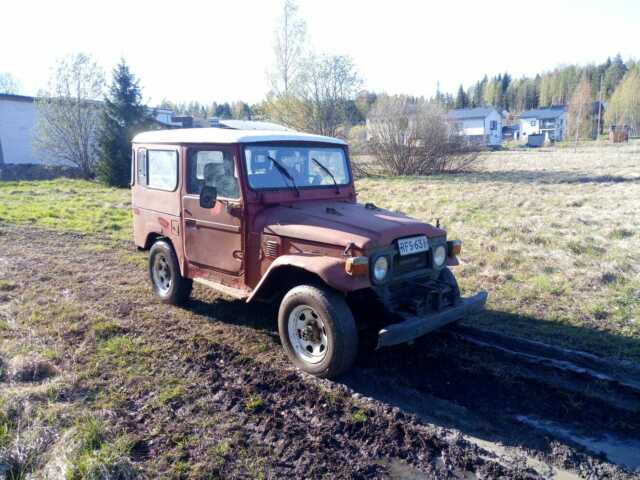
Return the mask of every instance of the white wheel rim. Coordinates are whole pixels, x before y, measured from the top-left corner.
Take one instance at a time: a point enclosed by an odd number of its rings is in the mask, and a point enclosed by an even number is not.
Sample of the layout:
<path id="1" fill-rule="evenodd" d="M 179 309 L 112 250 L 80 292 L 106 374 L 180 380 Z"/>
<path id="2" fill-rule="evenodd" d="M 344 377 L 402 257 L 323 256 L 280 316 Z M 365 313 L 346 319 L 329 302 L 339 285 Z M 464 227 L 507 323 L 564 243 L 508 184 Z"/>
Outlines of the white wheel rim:
<path id="1" fill-rule="evenodd" d="M 161 295 L 166 295 L 170 290 L 172 283 L 171 272 L 168 261 L 165 255 L 161 253 L 155 254 L 152 270 L 152 276 L 154 284 Z"/>
<path id="2" fill-rule="evenodd" d="M 326 355 L 328 346 L 328 339 L 325 324 L 320 315 L 316 313 L 314 309 L 307 305 L 299 305 L 292 310 L 288 318 L 288 331 L 289 339 L 294 351 L 299 358 L 304 361 L 311 364 L 316 364 L 322 362 Z"/>

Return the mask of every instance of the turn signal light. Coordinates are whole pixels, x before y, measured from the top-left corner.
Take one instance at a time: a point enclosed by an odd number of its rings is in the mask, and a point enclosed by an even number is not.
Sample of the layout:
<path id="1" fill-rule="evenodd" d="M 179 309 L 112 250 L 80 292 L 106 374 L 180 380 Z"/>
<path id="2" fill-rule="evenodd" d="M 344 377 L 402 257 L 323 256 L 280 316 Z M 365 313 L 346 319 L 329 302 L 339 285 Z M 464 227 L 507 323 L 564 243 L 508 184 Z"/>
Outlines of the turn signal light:
<path id="1" fill-rule="evenodd" d="M 367 257 L 363 256 L 357 257 L 351 257 L 346 259 L 345 266 L 345 270 L 348 275 L 355 276 L 368 275 L 369 271 L 369 261 Z"/>
<path id="2" fill-rule="evenodd" d="M 453 240 L 447 242 L 448 250 L 448 255 L 449 257 L 453 257 L 458 256 L 461 252 L 461 250 L 462 244 L 460 240 Z"/>

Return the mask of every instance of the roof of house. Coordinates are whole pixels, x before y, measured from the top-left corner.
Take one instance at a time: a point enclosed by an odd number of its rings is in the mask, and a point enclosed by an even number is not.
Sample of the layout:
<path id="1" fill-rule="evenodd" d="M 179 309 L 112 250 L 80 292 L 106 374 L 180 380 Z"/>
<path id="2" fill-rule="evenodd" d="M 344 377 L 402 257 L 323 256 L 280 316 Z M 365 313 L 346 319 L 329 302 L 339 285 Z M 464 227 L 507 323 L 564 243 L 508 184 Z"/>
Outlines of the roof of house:
<path id="1" fill-rule="evenodd" d="M 486 118 L 490 113 L 494 112 L 498 113 L 496 109 L 492 107 L 478 107 L 474 108 L 467 108 L 450 110 L 447 114 L 447 118 L 453 120 L 459 120 L 481 118 Z"/>
<path id="2" fill-rule="evenodd" d="M 18 101 L 33 102 L 35 99 L 35 97 L 21 95 L 2 93 L 0 93 L 0 100 L 9 100 Z"/>
<path id="3" fill-rule="evenodd" d="M 346 145 L 345 141 L 336 138 L 305 133 L 292 131 L 262 130 L 244 130 L 225 128 L 191 128 L 187 129 L 159 130 L 144 132 L 134 136 L 133 143 L 168 143 L 172 144 L 193 143 L 211 143 L 226 144 L 268 142 L 287 141 L 310 142 L 327 143 L 341 145 Z"/>
<path id="4" fill-rule="evenodd" d="M 557 118 L 565 113 L 565 105 L 553 105 L 553 106 L 535 109 L 529 110 L 522 113 L 519 117 L 524 119 L 528 118 L 549 119 Z"/>

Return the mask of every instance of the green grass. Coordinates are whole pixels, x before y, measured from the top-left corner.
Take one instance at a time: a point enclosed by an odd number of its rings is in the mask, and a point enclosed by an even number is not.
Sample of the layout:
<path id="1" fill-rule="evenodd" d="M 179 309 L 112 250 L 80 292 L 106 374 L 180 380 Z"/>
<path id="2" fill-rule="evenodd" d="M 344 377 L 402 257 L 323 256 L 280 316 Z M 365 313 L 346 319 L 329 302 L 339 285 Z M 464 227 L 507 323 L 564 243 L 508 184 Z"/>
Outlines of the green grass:
<path id="1" fill-rule="evenodd" d="M 367 421 L 368 417 L 367 412 L 361 409 L 356 409 L 355 411 L 351 413 L 351 421 L 355 423 L 363 423 Z"/>
<path id="2" fill-rule="evenodd" d="M 119 239 L 130 239 L 132 234 L 131 222 L 130 193 L 128 189 L 120 189 L 108 188 L 94 182 L 65 179 L 46 181 L 0 182 L 0 222 L 23 224 L 29 224 L 46 229 L 72 231 L 88 234 L 105 233 Z"/>
<path id="3" fill-rule="evenodd" d="M 250 394 L 245 403 L 245 410 L 248 412 L 255 412 L 259 410 L 264 404 L 263 399 L 257 394 Z"/>

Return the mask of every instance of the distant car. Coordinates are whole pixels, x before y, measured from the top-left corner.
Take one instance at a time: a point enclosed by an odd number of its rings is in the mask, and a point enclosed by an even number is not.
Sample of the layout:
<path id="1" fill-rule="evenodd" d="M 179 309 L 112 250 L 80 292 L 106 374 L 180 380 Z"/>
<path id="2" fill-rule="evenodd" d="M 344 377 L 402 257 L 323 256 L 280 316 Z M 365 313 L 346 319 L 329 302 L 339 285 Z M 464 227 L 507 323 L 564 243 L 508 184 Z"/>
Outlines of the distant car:
<path id="1" fill-rule="evenodd" d="M 188 300 L 194 280 L 227 295 L 247 301 L 276 302 L 279 306 L 278 325 L 283 347 L 293 363 L 306 372 L 323 377 L 334 377 L 353 365 L 360 340 L 366 335 L 379 347 L 403 343 L 483 309 L 488 295 L 484 292 L 463 299 L 450 267 L 458 264 L 461 242 L 447 239 L 445 230 L 369 204 L 357 203 L 347 145 L 338 139 L 295 132 L 205 128 L 144 132 L 133 139 L 132 192 L 135 244 L 149 251 L 149 274 L 153 290 L 164 303 L 180 304 Z"/>

